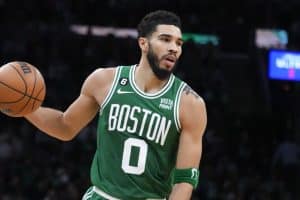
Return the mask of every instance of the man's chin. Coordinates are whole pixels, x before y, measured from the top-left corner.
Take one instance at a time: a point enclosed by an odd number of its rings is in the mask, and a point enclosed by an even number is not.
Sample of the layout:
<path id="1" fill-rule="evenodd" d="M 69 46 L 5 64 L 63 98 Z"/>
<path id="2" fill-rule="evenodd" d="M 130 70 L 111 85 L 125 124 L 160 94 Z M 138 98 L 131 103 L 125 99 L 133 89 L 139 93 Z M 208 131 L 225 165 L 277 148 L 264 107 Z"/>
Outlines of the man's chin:
<path id="1" fill-rule="evenodd" d="M 165 80 L 169 78 L 172 73 L 172 70 L 160 69 L 161 70 L 156 70 L 154 73 L 158 79 L 163 80 Z"/>

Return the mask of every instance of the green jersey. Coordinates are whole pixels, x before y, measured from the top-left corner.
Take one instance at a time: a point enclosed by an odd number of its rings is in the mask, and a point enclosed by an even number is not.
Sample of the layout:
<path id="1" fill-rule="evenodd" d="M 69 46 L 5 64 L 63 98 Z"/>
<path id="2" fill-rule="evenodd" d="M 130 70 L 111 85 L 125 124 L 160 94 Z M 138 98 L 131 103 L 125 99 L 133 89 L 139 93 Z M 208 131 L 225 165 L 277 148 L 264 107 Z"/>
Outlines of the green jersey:
<path id="1" fill-rule="evenodd" d="M 162 198 L 167 197 L 171 190 L 171 173 L 175 165 L 180 133 L 179 112 L 179 103 L 181 94 L 185 83 L 173 75 L 171 75 L 166 85 L 158 92 L 149 94 L 140 90 L 135 82 L 134 77 L 136 66 L 122 66 L 117 68 L 112 86 L 102 105 L 99 114 L 99 119 L 97 133 L 97 149 L 93 161 L 91 169 L 91 179 L 93 184 L 104 192 L 114 197 L 125 200 L 130 200 L 152 198 Z"/>

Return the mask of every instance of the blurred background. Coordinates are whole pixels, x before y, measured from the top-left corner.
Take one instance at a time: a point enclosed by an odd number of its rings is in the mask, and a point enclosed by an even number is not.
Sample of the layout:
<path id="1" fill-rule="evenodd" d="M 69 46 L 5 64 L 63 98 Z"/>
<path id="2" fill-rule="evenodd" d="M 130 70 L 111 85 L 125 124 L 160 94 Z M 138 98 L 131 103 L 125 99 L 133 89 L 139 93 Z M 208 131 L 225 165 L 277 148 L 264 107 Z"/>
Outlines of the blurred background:
<path id="1" fill-rule="evenodd" d="M 46 0 L 42 1 L 34 0 L 21 1 L 13 0 L 0 0 L 0 65 L 16 60 L 26 61 L 38 67 L 44 76 L 47 84 L 47 93 L 44 105 L 64 110 L 79 94 L 81 86 L 86 76 L 99 67 L 136 64 L 140 56 L 136 40 L 136 25 L 145 14 L 156 9 L 165 9 L 176 12 L 182 19 L 185 42 L 182 55 L 176 74 L 192 86 L 206 101 L 208 116 L 208 126 L 205 134 L 203 152 L 200 168 L 201 172 L 199 185 L 193 195 L 193 200 L 299 200 L 300 174 L 300 120 L 299 100 L 300 88 L 298 80 L 300 76 L 300 1 L 294 0 L 241 1 L 233 0 L 222 1 L 170 0 L 155 1 L 151 0 L 100 0 Z M 0 118 L 0 200 L 71 200 L 80 199 L 85 190 L 90 186 L 89 169 L 96 146 L 96 119 L 79 134 L 77 138 L 69 142 L 61 142 L 43 134 L 22 118 L 9 118 L 2 114 Z"/>

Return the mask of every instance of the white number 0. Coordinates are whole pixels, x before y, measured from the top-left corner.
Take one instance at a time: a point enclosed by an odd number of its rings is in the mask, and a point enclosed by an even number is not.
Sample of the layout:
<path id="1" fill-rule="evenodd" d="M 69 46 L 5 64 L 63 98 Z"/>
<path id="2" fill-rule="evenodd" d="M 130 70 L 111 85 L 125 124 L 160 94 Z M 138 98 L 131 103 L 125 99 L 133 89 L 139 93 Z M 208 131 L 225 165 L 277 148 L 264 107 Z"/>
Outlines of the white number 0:
<path id="1" fill-rule="evenodd" d="M 143 173 L 145 169 L 146 159 L 148 149 L 148 145 L 147 144 L 144 140 L 132 138 L 128 138 L 130 139 L 125 140 L 123 152 L 122 163 L 122 168 L 124 172 L 131 174 L 135 174 L 139 175 Z M 139 152 L 137 166 L 131 166 L 130 163 L 131 151 L 133 146 L 139 148 Z"/>

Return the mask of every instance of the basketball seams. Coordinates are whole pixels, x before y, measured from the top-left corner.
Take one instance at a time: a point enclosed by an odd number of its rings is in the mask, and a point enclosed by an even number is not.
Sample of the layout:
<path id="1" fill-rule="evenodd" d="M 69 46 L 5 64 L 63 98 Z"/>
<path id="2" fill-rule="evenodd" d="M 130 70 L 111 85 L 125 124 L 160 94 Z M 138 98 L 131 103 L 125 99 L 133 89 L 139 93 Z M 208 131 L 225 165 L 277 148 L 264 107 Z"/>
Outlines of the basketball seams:
<path id="1" fill-rule="evenodd" d="M 23 81 L 25 88 L 25 96 L 27 93 L 28 86 L 27 88 L 26 80 L 24 78 L 15 66 L 11 64 L 8 65 L 11 66 L 17 73 Z M 17 63 L 21 66 L 19 63 L 19 62 Z"/>
<path id="2" fill-rule="evenodd" d="M 37 78 L 36 77 L 37 72 L 34 68 L 34 84 L 31 95 L 32 96 L 35 90 L 36 86 L 36 82 Z M 34 109 L 35 101 L 37 101 L 33 99 L 32 107 L 31 110 L 33 110 Z"/>
<path id="3" fill-rule="evenodd" d="M 32 100 L 33 100 L 32 106 L 33 105 L 31 110 L 33 110 L 34 109 L 34 105 L 36 100 L 34 99 L 31 98 L 33 97 L 33 94 L 35 90 L 36 86 L 36 82 L 37 78 L 36 77 L 37 71 L 34 69 L 33 68 L 34 72 L 34 83 L 30 98 L 28 102 L 26 103 L 28 104 L 30 100 L 32 99 Z"/>
<path id="4" fill-rule="evenodd" d="M 33 97 L 31 98 L 37 101 L 42 102 L 44 100 L 42 100 L 38 98 L 37 98 L 40 94 L 44 89 L 44 87 L 42 87 L 39 91 L 36 96 L 38 96 L 34 98 Z"/>
<path id="5" fill-rule="evenodd" d="M 20 112 L 24 111 L 24 110 L 27 106 L 31 100 L 32 98 L 34 102 L 33 101 L 33 106 L 35 101 L 32 97 L 33 97 L 34 89 L 35 91 L 36 81 L 36 70 L 32 70 L 34 71 L 33 75 L 34 73 L 34 82 L 33 87 L 31 93 L 28 97 L 28 100 L 27 101 L 22 108 L 15 113 L 16 114 L 20 113 Z M 26 86 L 26 92 L 27 94 L 27 89 L 28 89 Z M 27 87 L 27 82 L 25 82 L 26 84 Z M 33 108 L 30 110 L 33 110 L 34 106 Z M 25 65 L 27 65 L 26 62 Z M 22 65 L 20 64 L 19 64 L 20 66 Z"/>
<path id="6" fill-rule="evenodd" d="M 41 89 L 37 92 L 37 95 L 33 96 L 33 94 L 35 90 L 37 82 L 37 76 L 38 72 L 37 70 L 33 68 L 34 72 L 35 72 L 34 75 L 35 80 L 34 81 L 34 85 L 33 90 L 31 96 L 29 96 L 30 98 L 36 101 L 42 102 L 44 100 L 40 100 L 38 97 L 42 91 L 43 91 L 45 87 L 44 88 L 44 83 Z"/>
<path id="7" fill-rule="evenodd" d="M 42 102 L 44 100 L 42 100 L 38 98 L 42 91 L 45 90 L 45 86 L 43 78 L 43 76 L 41 80 L 43 82 L 42 87 L 37 93 L 35 96 L 35 98 L 33 96 L 32 99 L 34 99 L 36 101 Z M 35 73 L 36 71 L 35 75 L 39 74 L 40 76 L 40 74 L 35 68 Z M 36 76 L 35 77 L 36 79 Z M 36 83 L 35 84 L 36 86 Z"/>
<path id="8" fill-rule="evenodd" d="M 26 96 L 23 92 L 16 89 L 1 81 L 0 80 L 0 84 L 1 84 L 14 91 L 18 93 L 23 95 L 21 98 L 15 101 L 4 102 L 0 102 L 0 103 L 7 104 L 11 103 L 15 103 L 21 100 Z"/>
<path id="9" fill-rule="evenodd" d="M 44 80 L 42 76 L 38 70 L 32 65 L 26 62 L 14 61 L 3 66 L 3 73 L 1 73 L 0 87 L 1 93 L 3 92 L 0 103 L 0 111 L 10 116 L 18 117 L 23 116 L 27 114 L 32 112 L 38 108 L 44 100 L 45 94 L 45 85 Z"/>
<path id="10" fill-rule="evenodd" d="M 1 81 L 0 80 L 0 84 L 2 84 L 12 90 L 23 95 L 22 98 L 19 99 L 15 101 L 11 102 L 0 102 L 1 103 L 6 104 L 15 103 L 22 100 L 23 98 L 28 97 L 37 101 L 41 101 L 39 102 L 43 101 L 37 98 L 32 96 L 32 94 L 30 95 L 27 94 L 28 87 L 27 86 L 26 81 L 15 66 L 11 64 L 7 64 L 14 69 L 21 78 L 24 83 L 25 89 L 25 93 L 19 90 L 14 88 L 7 84 Z M 36 83 L 36 73 L 35 75 L 35 85 Z M 19 62 L 18 64 L 20 65 Z"/>

